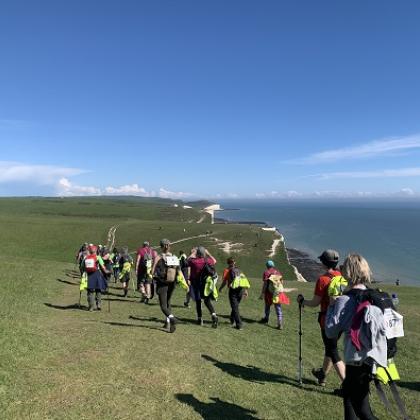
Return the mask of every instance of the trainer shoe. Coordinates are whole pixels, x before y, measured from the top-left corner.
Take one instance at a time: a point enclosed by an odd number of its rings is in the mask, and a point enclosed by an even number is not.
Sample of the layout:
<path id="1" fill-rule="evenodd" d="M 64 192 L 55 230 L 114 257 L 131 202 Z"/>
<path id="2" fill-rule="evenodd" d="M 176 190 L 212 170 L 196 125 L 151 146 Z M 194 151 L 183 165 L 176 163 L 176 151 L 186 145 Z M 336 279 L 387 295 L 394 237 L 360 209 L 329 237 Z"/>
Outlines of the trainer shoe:
<path id="1" fill-rule="evenodd" d="M 326 385 L 326 377 L 324 372 L 322 368 L 314 369 L 316 368 L 312 369 L 312 375 L 318 380 L 318 384 L 323 387 Z"/>
<path id="2" fill-rule="evenodd" d="M 198 318 L 197 321 L 197 323 L 199 326 L 203 326 L 204 324 L 204 322 L 202 318 Z"/>
<path id="3" fill-rule="evenodd" d="M 268 324 L 269 320 L 270 319 L 263 317 L 265 318 L 263 318 L 257 323 L 264 324 Z"/>
<path id="4" fill-rule="evenodd" d="M 212 326 L 213 328 L 217 328 L 218 326 L 218 319 L 217 315 L 213 315 L 212 318 Z"/>
<path id="5" fill-rule="evenodd" d="M 176 330 L 176 318 L 172 317 L 171 316 L 170 321 L 169 332 L 172 333 L 174 333 Z"/>

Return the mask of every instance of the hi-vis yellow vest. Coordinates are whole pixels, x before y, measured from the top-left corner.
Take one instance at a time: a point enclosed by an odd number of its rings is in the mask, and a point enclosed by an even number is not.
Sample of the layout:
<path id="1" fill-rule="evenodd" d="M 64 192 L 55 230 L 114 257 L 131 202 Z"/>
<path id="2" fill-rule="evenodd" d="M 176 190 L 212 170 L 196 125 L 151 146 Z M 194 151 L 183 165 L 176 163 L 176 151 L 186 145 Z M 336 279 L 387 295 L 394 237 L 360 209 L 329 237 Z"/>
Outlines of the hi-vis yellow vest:
<path id="1" fill-rule="evenodd" d="M 241 288 L 245 288 L 247 289 L 251 287 L 248 279 L 244 273 L 240 273 L 239 275 L 235 277 L 235 278 L 232 282 L 230 287 L 233 289 Z"/>
<path id="2" fill-rule="evenodd" d="M 332 278 L 330 283 L 328 287 L 328 295 L 333 297 L 337 297 L 343 295 L 344 291 L 348 285 L 348 281 L 342 276 L 340 275 Z"/>

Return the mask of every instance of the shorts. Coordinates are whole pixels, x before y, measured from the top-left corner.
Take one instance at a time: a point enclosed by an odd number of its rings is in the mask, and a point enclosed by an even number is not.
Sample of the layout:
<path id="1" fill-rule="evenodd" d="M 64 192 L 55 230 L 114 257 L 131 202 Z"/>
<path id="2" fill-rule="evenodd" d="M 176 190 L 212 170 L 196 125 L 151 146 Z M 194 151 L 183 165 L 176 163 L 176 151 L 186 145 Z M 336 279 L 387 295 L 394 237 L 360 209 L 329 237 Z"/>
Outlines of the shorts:
<path id="1" fill-rule="evenodd" d="M 341 359 L 338 352 L 338 338 L 329 338 L 326 336 L 325 329 L 321 327 L 321 334 L 324 345 L 325 351 L 325 357 L 329 357 L 332 361 L 334 365 L 335 364 L 341 361 Z"/>

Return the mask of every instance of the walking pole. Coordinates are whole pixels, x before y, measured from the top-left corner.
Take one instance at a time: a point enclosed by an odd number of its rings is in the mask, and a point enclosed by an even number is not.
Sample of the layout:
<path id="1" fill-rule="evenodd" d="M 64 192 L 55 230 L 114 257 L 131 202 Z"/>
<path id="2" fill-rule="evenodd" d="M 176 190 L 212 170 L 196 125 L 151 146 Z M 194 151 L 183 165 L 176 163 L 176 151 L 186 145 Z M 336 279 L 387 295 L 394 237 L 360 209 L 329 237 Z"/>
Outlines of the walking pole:
<path id="1" fill-rule="evenodd" d="M 80 290 L 79 293 L 79 304 L 78 302 L 79 310 L 81 308 L 81 304 L 82 290 Z"/>
<path id="2" fill-rule="evenodd" d="M 302 327 L 302 305 L 303 304 L 299 303 L 299 350 L 298 371 L 298 381 L 300 386 L 304 385 L 303 384 L 302 375 L 303 377 L 303 371 L 302 350 L 302 334 L 303 336 Z"/>

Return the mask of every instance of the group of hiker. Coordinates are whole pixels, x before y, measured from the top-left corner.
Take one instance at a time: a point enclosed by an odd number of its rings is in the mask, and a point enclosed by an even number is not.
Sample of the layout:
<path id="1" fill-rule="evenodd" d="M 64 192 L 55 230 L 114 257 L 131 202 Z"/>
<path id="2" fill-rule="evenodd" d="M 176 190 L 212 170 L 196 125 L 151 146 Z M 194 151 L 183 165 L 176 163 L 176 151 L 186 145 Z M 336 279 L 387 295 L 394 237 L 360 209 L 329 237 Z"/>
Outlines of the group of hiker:
<path id="1" fill-rule="evenodd" d="M 318 318 L 324 350 L 323 366 L 311 371 L 320 386 L 325 386 L 328 373 L 334 368 L 343 386 L 334 392 L 343 397 L 345 419 L 375 419 L 369 403 L 369 385 L 373 377 L 379 390 L 380 382 L 387 383 L 399 378 L 393 359 L 396 352 L 396 338 L 402 336 L 402 318 L 397 312 L 392 300 L 388 294 L 371 288 L 371 272 L 367 261 L 358 254 L 350 254 L 339 268 L 339 254 L 334 250 L 325 250 L 319 258 L 325 270 L 316 283 L 313 297 L 309 300 L 300 294 L 297 298 L 300 312 L 305 307 L 321 307 Z M 171 243 L 168 239 L 161 239 L 159 253 L 146 242 L 137 250 L 134 262 L 127 248 L 109 250 L 105 247 L 86 244 L 82 246 L 77 256 L 81 274 L 85 277 L 89 310 L 101 309 L 101 293 L 107 290 L 111 277 L 122 283 L 123 295 L 127 296 L 133 266 L 137 277 L 137 289 L 141 295 L 141 302 L 147 304 L 156 294 L 164 319 L 164 328 L 173 334 L 176 330 L 177 320 L 172 310 L 171 299 L 176 285 L 180 285 L 185 291 L 184 307 L 189 307 L 192 299 L 195 303 L 198 325 L 204 325 L 202 305 L 203 301 L 211 317 L 211 326 L 217 329 L 219 322 L 214 303 L 224 288 L 228 288 L 228 295 L 231 308 L 230 318 L 231 326 L 241 331 L 243 324 L 239 309 L 242 299 L 248 296 L 250 283 L 233 257 L 228 258 L 221 285 L 217 288 L 218 278 L 216 269 L 217 259 L 203 246 L 194 247 L 188 255 L 182 250 L 178 256 L 172 254 Z M 278 329 L 283 329 L 283 316 L 282 305 L 291 303 L 286 292 L 297 290 L 285 288 L 282 274 L 277 270 L 273 261 L 268 259 L 265 264 L 260 297 L 264 302 L 264 314 L 259 323 L 268 324 L 272 305 L 275 309 Z M 338 342 L 344 334 L 344 361 L 339 357 Z M 401 401 L 397 401 L 400 410 L 404 409 Z"/>
<path id="2" fill-rule="evenodd" d="M 141 295 L 141 303 L 147 304 L 156 295 L 165 318 L 164 325 L 171 333 L 176 331 L 176 319 L 172 312 L 171 299 L 175 287 L 178 283 L 185 291 L 184 307 L 189 307 L 192 299 L 195 303 L 198 325 L 204 325 L 202 304 L 206 307 L 211 317 L 212 328 L 218 328 L 219 321 L 214 304 L 220 292 L 227 288 L 231 310 L 230 319 L 232 327 L 241 330 L 244 326 L 238 309 L 243 298 L 248 296 L 249 281 L 233 257 L 227 258 L 227 265 L 223 272 L 221 285 L 216 287 L 219 279 L 216 269 L 217 260 L 204 246 L 193 247 L 189 256 L 182 250 L 177 257 L 171 253 L 171 242 L 164 238 L 160 243 L 160 252 L 155 251 L 147 240 L 137 251 L 134 262 L 126 246 L 119 251 L 115 247 L 111 252 L 106 246 L 84 243 L 78 252 L 76 258 L 87 291 L 88 311 L 101 310 L 101 295 L 108 290 L 112 275 L 115 282 L 121 282 L 124 298 L 128 295 L 130 282 L 134 283 L 131 273 L 134 266 L 137 280 L 136 289 Z M 277 329 L 283 329 L 282 304 L 290 304 L 284 291 L 296 289 L 284 289 L 282 274 L 276 269 L 273 261 L 268 259 L 263 276 L 263 284 L 260 297 L 264 302 L 264 315 L 259 323 L 268 324 L 271 308 L 274 304 L 277 317 Z"/>

